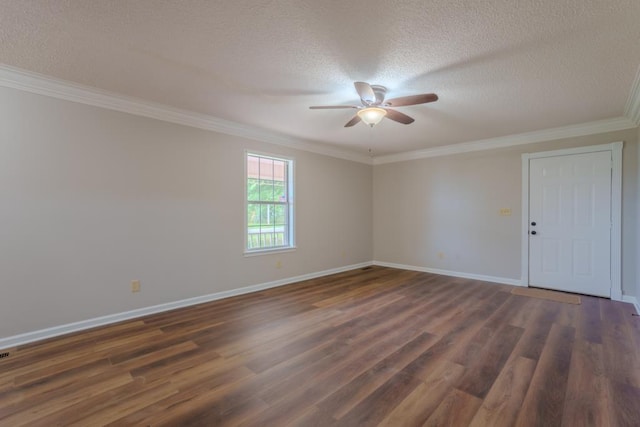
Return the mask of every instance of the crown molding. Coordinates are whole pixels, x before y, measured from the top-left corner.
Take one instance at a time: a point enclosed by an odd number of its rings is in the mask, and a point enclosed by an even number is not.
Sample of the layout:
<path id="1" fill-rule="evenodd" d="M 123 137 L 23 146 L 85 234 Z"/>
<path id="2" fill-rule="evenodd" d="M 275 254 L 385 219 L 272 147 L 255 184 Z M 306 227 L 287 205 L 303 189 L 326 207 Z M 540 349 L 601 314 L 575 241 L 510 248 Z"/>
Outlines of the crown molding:
<path id="1" fill-rule="evenodd" d="M 628 129 L 638 127 L 635 123 L 627 117 L 617 117 L 619 118 L 608 119 L 561 127 L 501 137 L 461 143 L 445 146 L 441 146 L 414 151 L 378 157 L 374 158 L 373 164 L 375 165 L 456 154 L 501 148 L 582 136 Z"/>
<path id="2" fill-rule="evenodd" d="M 245 125 L 208 115 L 113 93 L 9 66 L 0 63 L 0 86 L 11 88 L 60 99 L 108 109 L 186 126 L 207 130 L 297 149 L 342 159 L 368 164 L 372 164 L 371 158 L 367 155 L 331 147 L 324 144 L 298 139 L 259 128 Z"/>
<path id="3" fill-rule="evenodd" d="M 630 93 L 626 104 L 624 112 L 625 116 L 629 118 L 636 126 L 640 126 L 640 68 L 639 66 L 636 76 L 632 85 Z"/>
<path id="4" fill-rule="evenodd" d="M 204 114 L 117 94 L 28 71 L 6 65 L 0 64 L 0 86 L 11 88 L 46 96 L 182 125 L 273 144 L 370 165 L 375 165 L 507 147 L 634 128 L 640 125 L 640 68 L 635 78 L 630 95 L 625 108 L 625 116 L 621 117 L 501 137 L 468 142 L 376 157 L 372 159 L 367 155 L 332 147 L 325 144 L 295 138 L 252 126 L 245 125 Z"/>

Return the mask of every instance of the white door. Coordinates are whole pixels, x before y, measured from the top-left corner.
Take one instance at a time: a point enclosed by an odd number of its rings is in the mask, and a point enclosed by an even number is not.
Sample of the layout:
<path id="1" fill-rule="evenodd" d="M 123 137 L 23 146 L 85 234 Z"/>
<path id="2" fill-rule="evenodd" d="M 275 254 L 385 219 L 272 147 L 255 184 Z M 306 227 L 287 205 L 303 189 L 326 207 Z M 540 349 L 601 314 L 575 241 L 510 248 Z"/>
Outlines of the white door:
<path id="1" fill-rule="evenodd" d="M 607 297 L 611 296 L 611 157 L 610 150 L 590 153 L 530 159 L 529 168 L 529 285 L 533 286 Z"/>

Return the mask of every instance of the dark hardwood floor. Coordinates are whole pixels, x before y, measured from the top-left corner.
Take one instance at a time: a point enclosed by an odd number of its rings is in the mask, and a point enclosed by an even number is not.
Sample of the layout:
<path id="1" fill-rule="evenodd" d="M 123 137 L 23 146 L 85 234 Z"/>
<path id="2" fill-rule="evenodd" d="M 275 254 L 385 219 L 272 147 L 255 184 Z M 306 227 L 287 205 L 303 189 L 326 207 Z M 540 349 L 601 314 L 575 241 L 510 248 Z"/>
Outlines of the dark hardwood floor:
<path id="1" fill-rule="evenodd" d="M 379 267 L 371 267 L 165 313 L 12 349 L 10 357 L 0 360 L 0 426 L 135 425 L 366 426 L 640 426 L 640 318 L 632 316 L 632 305 L 584 296 L 580 306 L 510 294 L 510 286 Z"/>

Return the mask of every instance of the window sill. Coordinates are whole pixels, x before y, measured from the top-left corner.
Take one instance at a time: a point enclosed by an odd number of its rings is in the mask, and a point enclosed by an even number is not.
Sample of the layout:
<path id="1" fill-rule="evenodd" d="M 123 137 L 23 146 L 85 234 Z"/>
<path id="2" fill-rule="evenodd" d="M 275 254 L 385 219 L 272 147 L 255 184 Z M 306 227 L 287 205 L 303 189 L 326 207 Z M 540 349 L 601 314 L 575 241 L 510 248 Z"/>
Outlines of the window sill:
<path id="1" fill-rule="evenodd" d="M 262 255 L 275 254 L 279 253 L 292 252 L 298 248 L 295 246 L 286 247 L 269 249 L 263 249 L 250 251 L 246 251 L 242 254 L 246 257 L 250 257 Z"/>

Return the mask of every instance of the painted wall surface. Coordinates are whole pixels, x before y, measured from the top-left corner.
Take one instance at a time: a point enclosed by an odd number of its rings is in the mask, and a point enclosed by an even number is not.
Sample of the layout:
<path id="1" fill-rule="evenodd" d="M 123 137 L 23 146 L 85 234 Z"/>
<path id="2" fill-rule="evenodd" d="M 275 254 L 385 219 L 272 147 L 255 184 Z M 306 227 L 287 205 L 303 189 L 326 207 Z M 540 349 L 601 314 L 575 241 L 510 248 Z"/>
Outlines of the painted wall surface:
<path id="1" fill-rule="evenodd" d="M 0 87 L 0 338 L 140 308 L 370 261 L 372 257 L 372 170 L 371 166 L 74 103 Z M 247 257 L 243 256 L 244 210 L 244 153 L 246 149 L 294 157 L 295 166 L 297 250 L 291 252 Z M 143 291 L 132 295 L 129 281 L 140 279 Z"/>
<path id="2" fill-rule="evenodd" d="M 516 280 L 521 279 L 521 201 L 522 195 L 521 154 L 622 141 L 626 142 L 623 149 L 623 292 L 628 295 L 636 295 L 638 253 L 637 221 L 639 180 L 638 173 L 638 129 L 623 131 L 486 151 L 378 165 L 374 169 L 374 257 L 376 261 L 401 264 Z M 511 216 L 500 216 L 500 208 L 511 208 Z"/>
<path id="3" fill-rule="evenodd" d="M 94 318 L 374 260 L 519 280 L 520 274 L 521 154 L 625 140 L 623 171 L 623 292 L 628 295 L 640 296 L 640 223 L 638 129 L 496 150 L 372 166 L 168 123 L 0 87 L 0 338 Z M 247 149 L 295 158 L 296 216 L 296 251 L 248 257 L 243 255 L 244 209 L 244 153 Z M 141 280 L 142 293 L 130 293 L 130 280 Z M 499 208 L 511 208 L 511 216 L 499 216 Z"/>

